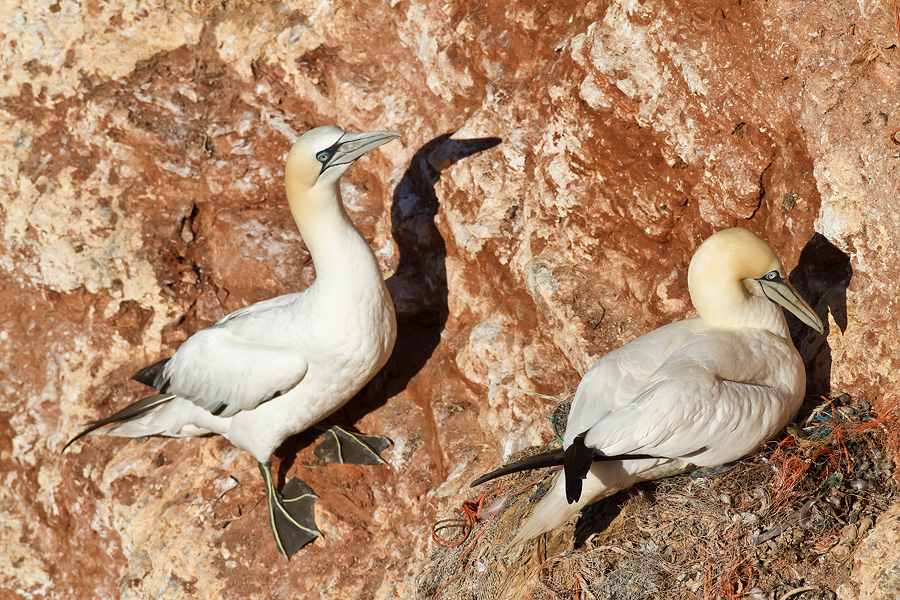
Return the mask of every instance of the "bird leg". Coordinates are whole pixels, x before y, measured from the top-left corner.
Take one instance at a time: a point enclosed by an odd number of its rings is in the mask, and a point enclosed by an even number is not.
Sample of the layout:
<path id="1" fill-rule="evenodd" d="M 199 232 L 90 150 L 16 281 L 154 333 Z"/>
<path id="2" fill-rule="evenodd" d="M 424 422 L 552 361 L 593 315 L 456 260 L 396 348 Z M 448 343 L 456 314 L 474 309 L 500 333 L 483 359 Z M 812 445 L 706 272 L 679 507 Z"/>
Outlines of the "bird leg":
<path id="1" fill-rule="evenodd" d="M 314 506 L 317 497 L 308 485 L 294 477 L 289 480 L 280 494 L 275 488 L 271 470 L 271 462 L 259 462 L 259 467 L 265 482 L 268 499 L 269 515 L 269 522 L 279 553 L 288 558 L 321 534 L 315 523 Z"/>
<path id="2" fill-rule="evenodd" d="M 325 462 L 333 463 L 373 465 L 386 463 L 379 454 L 392 444 L 391 440 L 385 436 L 369 435 L 349 432 L 337 426 L 333 426 L 322 434 L 324 440 L 314 448 L 314 454 Z"/>

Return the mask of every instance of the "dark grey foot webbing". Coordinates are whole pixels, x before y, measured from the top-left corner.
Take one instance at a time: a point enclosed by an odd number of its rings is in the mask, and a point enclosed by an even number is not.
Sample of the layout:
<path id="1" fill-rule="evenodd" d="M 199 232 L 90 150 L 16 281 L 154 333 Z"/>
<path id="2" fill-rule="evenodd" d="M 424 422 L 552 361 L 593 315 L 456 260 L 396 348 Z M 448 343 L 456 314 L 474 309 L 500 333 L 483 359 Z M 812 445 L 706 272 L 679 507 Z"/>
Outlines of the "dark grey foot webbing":
<path id="1" fill-rule="evenodd" d="M 271 472 L 271 463 L 267 462 L 258 464 L 266 486 L 269 511 L 269 524 L 279 551 L 283 556 L 289 558 L 307 544 L 321 535 L 315 523 L 314 506 L 317 497 L 307 484 L 295 478 L 290 479 L 279 494 L 275 487 Z"/>
<path id="2" fill-rule="evenodd" d="M 384 436 L 370 435 L 349 432 L 337 426 L 333 426 L 320 435 L 324 440 L 314 448 L 314 454 L 323 461 L 331 463 L 372 465 L 386 463 L 379 454 L 390 446 L 392 442 Z"/>

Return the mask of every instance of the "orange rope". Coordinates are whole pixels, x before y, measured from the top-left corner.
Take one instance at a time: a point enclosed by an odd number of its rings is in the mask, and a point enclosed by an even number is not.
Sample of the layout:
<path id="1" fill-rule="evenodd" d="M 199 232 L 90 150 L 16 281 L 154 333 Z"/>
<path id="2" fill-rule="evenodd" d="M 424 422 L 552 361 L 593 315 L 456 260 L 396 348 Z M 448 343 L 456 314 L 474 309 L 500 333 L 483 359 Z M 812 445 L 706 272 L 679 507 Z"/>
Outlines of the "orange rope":
<path id="1" fill-rule="evenodd" d="M 459 574 L 449 580 L 436 592 L 432 598 L 434 600 L 452 583 L 462 576 L 466 568 L 465 557 L 475 543 L 487 530 L 487 525 L 493 521 L 500 513 L 499 507 L 493 513 L 489 519 L 483 521 L 479 515 L 487 496 L 502 489 L 500 485 L 483 492 L 476 500 L 466 500 L 457 512 L 458 517 L 440 520 L 435 523 L 432 529 L 432 537 L 436 543 L 446 548 L 458 547 L 467 540 L 475 526 L 481 523 L 485 525 L 469 542 L 460 553 L 460 563 L 463 569 Z M 462 538 L 454 542 L 437 533 L 442 530 L 459 526 L 463 531 Z M 548 471 L 506 496 L 502 503 L 542 480 L 552 471 Z"/>
<path id="2" fill-rule="evenodd" d="M 773 506 L 778 507 L 789 501 L 791 496 L 808 471 L 816 461 L 824 458 L 827 462 L 824 466 L 824 475 L 843 471 L 841 457 L 848 469 L 851 463 L 847 443 L 873 429 L 881 427 L 886 418 L 900 405 L 900 399 L 896 399 L 881 411 L 881 416 L 870 421 L 854 423 L 849 421 L 827 398 L 817 396 L 827 401 L 831 409 L 831 421 L 811 423 L 816 428 L 827 430 L 826 434 L 817 438 L 797 438 L 793 435 L 788 436 L 778 443 L 768 461 L 777 469 L 776 478 L 770 488 L 773 494 Z M 802 445 L 806 445 L 810 452 L 804 452 Z"/>
<path id="3" fill-rule="evenodd" d="M 479 513 L 488 495 L 500 490 L 500 486 L 496 486 L 482 493 L 476 500 L 466 500 L 457 512 L 458 517 L 439 520 L 432 526 L 432 539 L 440 546 L 448 548 L 456 547 L 465 542 L 472 530 L 480 521 Z M 443 536 L 438 532 L 453 528 L 462 529 L 462 538 L 455 542 Z"/>

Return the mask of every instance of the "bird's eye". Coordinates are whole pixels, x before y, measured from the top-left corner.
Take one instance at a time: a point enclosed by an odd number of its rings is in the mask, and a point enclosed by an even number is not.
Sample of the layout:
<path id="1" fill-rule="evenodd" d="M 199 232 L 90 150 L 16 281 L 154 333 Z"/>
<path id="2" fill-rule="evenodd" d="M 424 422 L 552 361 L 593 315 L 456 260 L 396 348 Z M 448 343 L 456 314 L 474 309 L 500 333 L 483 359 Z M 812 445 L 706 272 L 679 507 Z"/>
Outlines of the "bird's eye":
<path id="1" fill-rule="evenodd" d="M 316 159 L 320 162 L 325 163 L 329 160 L 331 156 L 329 152 L 325 151 L 322 151 L 316 155 Z"/>
<path id="2" fill-rule="evenodd" d="M 772 271 L 767 274 L 764 277 L 766 280 L 773 281 L 779 278 L 779 275 L 777 271 Z"/>

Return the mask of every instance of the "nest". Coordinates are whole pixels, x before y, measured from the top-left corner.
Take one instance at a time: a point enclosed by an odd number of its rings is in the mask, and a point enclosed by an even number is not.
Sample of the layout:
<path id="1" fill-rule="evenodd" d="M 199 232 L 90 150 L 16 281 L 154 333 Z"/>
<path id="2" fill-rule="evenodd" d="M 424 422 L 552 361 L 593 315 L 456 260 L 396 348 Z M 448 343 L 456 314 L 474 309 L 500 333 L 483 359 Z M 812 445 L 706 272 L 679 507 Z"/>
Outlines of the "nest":
<path id="1" fill-rule="evenodd" d="M 509 548 L 509 542 L 549 485 L 551 471 L 519 473 L 502 478 L 499 485 L 466 502 L 455 517 L 435 524 L 435 539 L 440 547 L 431 554 L 417 580 L 417 598 L 424 600 L 482 600 L 502 598 L 628 600 L 736 598 L 790 600 L 834 599 L 836 587 L 848 579 L 854 548 L 890 504 L 895 487 L 892 454 L 885 449 L 884 427 L 867 402 L 842 394 L 832 398 L 808 397 L 797 423 L 790 425 L 783 440 L 770 443 L 758 454 L 738 462 L 639 485 L 585 508 L 573 532 L 565 526 L 519 548 Z M 521 453 L 516 459 L 551 448 L 546 446 Z M 554 418 L 565 421 L 559 409 Z"/>

